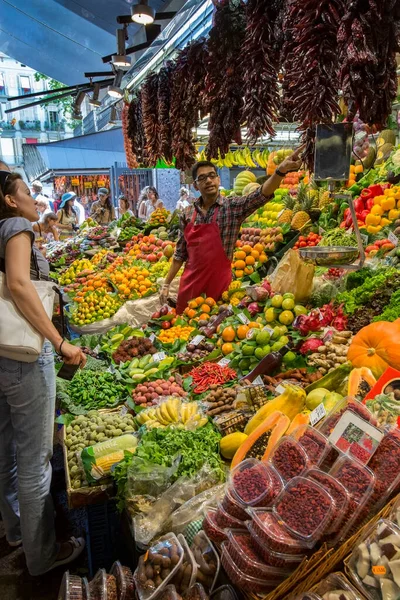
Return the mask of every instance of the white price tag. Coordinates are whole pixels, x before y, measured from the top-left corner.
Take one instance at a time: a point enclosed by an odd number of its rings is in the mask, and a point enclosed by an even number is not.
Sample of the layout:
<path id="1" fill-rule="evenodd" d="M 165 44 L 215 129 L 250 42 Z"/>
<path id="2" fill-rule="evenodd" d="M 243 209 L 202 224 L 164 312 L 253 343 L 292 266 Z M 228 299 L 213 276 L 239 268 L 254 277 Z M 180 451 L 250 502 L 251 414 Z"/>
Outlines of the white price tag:
<path id="1" fill-rule="evenodd" d="M 120 416 L 125 416 L 127 414 L 128 410 L 129 409 L 125 406 L 122 406 L 120 412 Z"/>
<path id="2" fill-rule="evenodd" d="M 273 330 L 272 328 L 268 326 L 264 326 L 262 330 L 265 331 L 267 331 L 271 336 L 274 332 L 274 328 Z"/>
<path id="3" fill-rule="evenodd" d="M 188 343 L 198 346 L 205 338 L 205 336 L 201 335 L 196 335 L 191 342 Z"/>
<path id="4" fill-rule="evenodd" d="M 326 411 L 323 402 L 321 402 L 310 414 L 310 423 L 313 427 L 316 424 L 326 416 Z"/>
<path id="5" fill-rule="evenodd" d="M 155 334 L 153 332 L 149 337 L 150 342 L 153 343 L 156 338 Z"/>
<path id="6" fill-rule="evenodd" d="M 323 235 L 325 233 L 325 229 L 324 229 L 321 227 L 319 227 L 319 235 Z"/>
<path id="7" fill-rule="evenodd" d="M 353 233 L 353 226 L 350 226 L 346 231 L 346 233 L 350 235 L 351 234 Z"/>
<path id="8" fill-rule="evenodd" d="M 153 355 L 153 362 L 155 362 L 163 360 L 166 356 L 165 352 L 158 352 Z"/>
<path id="9" fill-rule="evenodd" d="M 250 321 L 247 316 L 243 313 L 239 313 L 237 316 L 240 321 L 245 325 L 249 323 Z"/>
<path id="10" fill-rule="evenodd" d="M 94 351 L 97 355 L 101 350 L 101 347 L 99 344 L 94 348 L 93 353 Z"/>
<path id="11" fill-rule="evenodd" d="M 222 358 L 218 363 L 218 365 L 222 366 L 222 367 L 226 366 L 230 363 L 230 359 L 229 359 L 226 357 Z"/>
<path id="12" fill-rule="evenodd" d="M 279 384 L 275 389 L 278 394 L 283 394 L 285 391 L 285 387 Z"/>
<path id="13" fill-rule="evenodd" d="M 360 234 L 361 239 L 363 244 L 368 244 L 368 235 L 364 234 Z"/>
<path id="14" fill-rule="evenodd" d="M 253 380 L 252 384 L 255 385 L 263 385 L 263 381 L 260 375 L 258 376 Z"/>
<path id="15" fill-rule="evenodd" d="M 398 245 L 398 241 L 399 241 L 396 235 L 392 232 L 390 232 L 388 236 L 388 238 L 392 244 L 393 243 L 396 247 Z"/>

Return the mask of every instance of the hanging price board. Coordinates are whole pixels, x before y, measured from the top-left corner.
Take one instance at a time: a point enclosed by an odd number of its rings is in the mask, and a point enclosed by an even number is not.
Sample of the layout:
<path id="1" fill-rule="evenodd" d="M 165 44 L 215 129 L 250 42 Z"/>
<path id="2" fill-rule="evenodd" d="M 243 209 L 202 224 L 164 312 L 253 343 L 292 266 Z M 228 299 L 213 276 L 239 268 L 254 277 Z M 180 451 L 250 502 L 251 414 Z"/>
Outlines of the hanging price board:
<path id="1" fill-rule="evenodd" d="M 79 179 L 75 178 L 74 178 L 72 179 L 71 180 L 71 185 L 74 186 L 79 186 Z"/>

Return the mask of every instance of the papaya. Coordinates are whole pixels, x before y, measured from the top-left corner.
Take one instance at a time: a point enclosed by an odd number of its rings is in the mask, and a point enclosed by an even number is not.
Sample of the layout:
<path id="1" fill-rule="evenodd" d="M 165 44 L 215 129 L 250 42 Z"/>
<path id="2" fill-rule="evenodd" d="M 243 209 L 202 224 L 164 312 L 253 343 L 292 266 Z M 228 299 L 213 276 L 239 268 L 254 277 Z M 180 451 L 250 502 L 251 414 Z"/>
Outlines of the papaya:
<path id="1" fill-rule="evenodd" d="M 285 433 L 290 423 L 290 419 L 279 411 L 274 411 L 255 429 L 239 447 L 234 456 L 231 465 L 231 469 L 247 458 L 255 458 L 259 460 L 267 460 L 270 454 L 278 441 Z"/>
<path id="2" fill-rule="evenodd" d="M 242 443 L 246 440 L 248 436 L 241 432 L 234 432 L 223 437 L 220 441 L 220 452 L 223 457 L 227 459 L 231 460 Z"/>
<path id="3" fill-rule="evenodd" d="M 286 435 L 290 435 L 294 430 L 303 425 L 308 425 L 309 423 L 309 414 L 311 413 L 302 412 L 298 414 L 294 417 L 294 418 L 290 424 L 288 429 L 286 433 Z"/>
<path id="4" fill-rule="evenodd" d="M 365 397 L 376 383 L 377 381 L 370 369 L 366 367 L 362 367 L 360 368 L 356 368 L 352 370 L 349 376 L 348 383 L 348 395 L 356 397 L 359 400 L 363 400 Z"/>
<path id="5" fill-rule="evenodd" d="M 285 415 L 291 420 L 299 413 L 305 409 L 305 404 L 306 394 L 302 388 L 289 384 L 285 386 L 285 392 L 270 401 L 259 409 L 255 415 L 251 418 L 244 429 L 244 433 L 249 435 L 270 415 L 276 411 L 279 411 Z"/>

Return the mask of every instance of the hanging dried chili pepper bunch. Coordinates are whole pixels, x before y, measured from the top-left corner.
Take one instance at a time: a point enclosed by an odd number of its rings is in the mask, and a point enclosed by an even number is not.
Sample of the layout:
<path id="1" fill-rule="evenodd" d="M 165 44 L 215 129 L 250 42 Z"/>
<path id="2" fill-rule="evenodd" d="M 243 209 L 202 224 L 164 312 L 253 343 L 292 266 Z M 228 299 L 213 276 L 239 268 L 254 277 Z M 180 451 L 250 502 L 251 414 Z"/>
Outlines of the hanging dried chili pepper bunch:
<path id="1" fill-rule="evenodd" d="M 158 82 L 159 78 L 158 73 L 150 72 L 145 79 L 141 89 L 142 111 L 143 125 L 145 137 L 145 145 L 149 166 L 155 166 L 157 162 L 161 157 L 160 144 L 160 128 L 158 114 Z"/>
<path id="2" fill-rule="evenodd" d="M 133 153 L 131 141 L 129 137 L 128 129 L 129 123 L 129 110 L 130 104 L 124 100 L 122 111 L 122 127 L 124 143 L 124 147 L 126 158 L 127 164 L 130 169 L 137 168 L 138 166 L 136 155 Z"/>
<path id="3" fill-rule="evenodd" d="M 139 92 L 139 96 L 132 99 L 129 106 L 128 117 L 128 126 L 127 130 L 133 155 L 135 156 L 138 163 L 148 167 L 148 164 L 145 149 L 145 143 L 142 118 L 141 105 L 141 98 Z"/>
<path id="4" fill-rule="evenodd" d="M 198 126 L 202 113 L 202 93 L 204 86 L 206 71 L 205 63 L 206 57 L 206 44 L 203 38 L 190 43 L 181 50 L 176 59 L 173 77 L 170 118 L 172 133 L 172 152 L 176 159 L 176 168 L 186 171 L 195 163 L 196 149 L 194 143 L 192 130 Z"/>
<path id="5" fill-rule="evenodd" d="M 278 0 L 268 3 L 263 0 L 248 0 L 246 9 L 247 21 L 245 38 L 242 50 L 242 56 L 244 83 L 244 104 L 242 118 L 247 125 L 247 135 L 249 143 L 255 143 L 258 138 L 265 134 L 276 135 L 272 124 L 278 120 L 278 113 L 280 105 L 280 99 L 278 85 L 279 57 L 280 53 L 279 42 L 275 37 L 276 31 L 275 25 L 283 7 L 283 0 Z"/>
<path id="6" fill-rule="evenodd" d="M 242 0 L 213 0 L 216 9 L 214 15 L 214 24 L 209 34 L 208 45 L 207 72 L 205 94 L 207 110 L 210 114 L 208 127 L 210 132 L 206 151 L 208 159 L 222 157 L 229 151 L 229 145 L 234 141 L 238 144 L 242 144 L 240 129 L 242 120 L 243 100 L 243 64 L 241 60 L 241 54 L 245 33 L 245 6 Z"/>
<path id="7" fill-rule="evenodd" d="M 349 118 L 354 118 L 358 110 L 362 121 L 370 125 L 376 124 L 378 128 L 385 127 L 387 119 L 391 111 L 391 105 L 396 96 L 397 88 L 396 65 L 396 53 L 399 49 L 399 42 L 400 6 L 398 0 L 354 0 L 346 6 L 346 12 L 341 22 L 337 37 L 339 53 L 342 66 L 340 74 L 340 85 L 344 95 L 344 99 L 349 109 Z"/>
<path id="8" fill-rule="evenodd" d="M 294 120 L 301 122 L 300 129 L 307 144 L 304 157 L 310 169 L 312 168 L 313 150 L 313 131 L 316 123 L 329 123 L 341 112 L 338 103 L 338 87 L 339 61 L 336 42 L 340 19 L 344 12 L 343 0 L 288 0 L 284 23 L 285 40 L 283 51 L 284 83 L 283 87 L 285 106 L 292 113 Z"/>
<path id="9" fill-rule="evenodd" d="M 157 94 L 158 102 L 158 114 L 159 136 L 159 150 L 161 155 L 167 163 L 172 163 L 173 158 L 172 149 L 172 133 L 170 117 L 170 109 L 172 85 L 172 79 L 174 71 L 174 64 L 172 61 L 168 61 L 165 66 L 161 68 L 158 74 L 158 90 Z"/>

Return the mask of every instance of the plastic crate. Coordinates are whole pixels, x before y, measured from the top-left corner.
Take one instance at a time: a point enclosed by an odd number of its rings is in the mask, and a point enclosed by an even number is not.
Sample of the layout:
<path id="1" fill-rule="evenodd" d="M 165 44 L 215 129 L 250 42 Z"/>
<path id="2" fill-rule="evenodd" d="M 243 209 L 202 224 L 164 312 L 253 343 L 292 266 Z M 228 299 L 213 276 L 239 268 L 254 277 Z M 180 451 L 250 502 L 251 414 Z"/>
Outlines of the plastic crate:
<path id="1" fill-rule="evenodd" d="M 116 545 L 119 536 L 120 524 L 120 518 L 114 502 L 111 501 L 103 504 L 91 505 L 86 507 L 87 517 L 87 524 L 86 539 L 88 558 L 88 564 L 91 578 L 99 568 L 105 568 L 108 572 L 114 562 L 118 559 Z"/>

